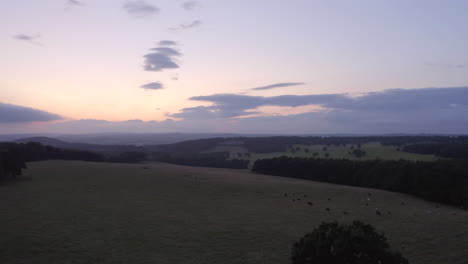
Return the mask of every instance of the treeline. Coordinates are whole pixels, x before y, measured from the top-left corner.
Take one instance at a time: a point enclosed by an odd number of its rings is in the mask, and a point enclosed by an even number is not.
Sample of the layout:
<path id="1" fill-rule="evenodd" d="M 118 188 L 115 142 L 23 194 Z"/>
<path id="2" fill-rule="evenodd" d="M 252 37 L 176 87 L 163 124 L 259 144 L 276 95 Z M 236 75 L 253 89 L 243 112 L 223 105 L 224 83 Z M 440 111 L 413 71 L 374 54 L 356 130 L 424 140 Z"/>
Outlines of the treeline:
<path id="1" fill-rule="evenodd" d="M 17 144 L 17 148 L 18 148 L 22 151 L 26 161 L 28 162 L 32 161 L 53 160 L 78 160 L 96 162 L 101 162 L 105 161 L 103 156 L 93 152 L 81 150 L 77 150 L 63 149 L 41 144 L 36 142 L 25 143 Z"/>
<path id="2" fill-rule="evenodd" d="M 203 167 L 221 168 L 242 169 L 247 169 L 249 161 L 247 160 L 233 159 L 229 159 L 229 152 L 214 152 L 212 153 L 186 153 L 182 154 L 178 153 L 176 154 L 164 153 L 160 153 L 153 155 L 152 160 L 163 162 L 176 164 L 181 165 Z"/>
<path id="3" fill-rule="evenodd" d="M 363 161 L 301 158 L 279 157 L 279 158 L 256 160 L 252 170 L 259 173 L 318 181 L 339 184 L 380 189 L 409 194 L 434 201 L 468 208 L 468 162 L 464 160 L 444 160 L 432 162 L 414 162 L 401 160 L 397 161 L 385 161 L 381 160 Z"/>
<path id="4" fill-rule="evenodd" d="M 196 153 L 206 151 L 227 140 L 242 142 L 243 146 L 247 148 L 249 152 L 258 153 L 284 152 L 292 145 L 344 145 L 351 144 L 355 145 L 364 144 L 370 142 L 379 142 L 383 145 L 388 146 L 395 146 L 402 147 L 409 144 L 429 143 L 448 144 L 468 144 L 468 136 L 370 136 L 348 137 L 342 137 L 298 136 L 274 136 L 270 137 L 247 137 L 225 138 L 214 138 L 186 141 L 173 144 L 159 145 L 159 151 L 173 153 Z"/>
<path id="5" fill-rule="evenodd" d="M 451 142 L 430 142 L 428 143 L 421 143 L 411 144 L 403 147 L 402 150 L 406 152 L 416 153 L 421 154 L 430 154 L 442 157 L 449 158 L 468 158 L 468 142 L 453 143 Z"/>
<path id="6" fill-rule="evenodd" d="M 348 137 L 326 137 L 308 136 L 304 137 L 294 136 L 278 136 L 276 137 L 248 138 L 238 138 L 235 140 L 243 141 L 245 146 L 250 152 L 261 153 L 282 152 L 292 145 L 346 145 L 351 144 L 356 145 L 360 145 L 371 142 L 379 142 L 383 145 L 388 146 L 394 146 L 401 147 L 410 144 L 432 142 L 442 144 L 452 144 L 456 145 L 461 144 L 468 144 L 468 136 L 386 136 L 370 136 Z"/>
<path id="7" fill-rule="evenodd" d="M 19 175 L 21 175 L 22 169 L 26 168 L 26 162 L 55 159 L 60 160 L 78 160 L 99 162 L 105 160 L 102 156 L 98 154 L 86 151 L 70 150 L 61 149 L 49 146 L 45 146 L 39 143 L 29 142 L 31 143 L 0 143 L 0 180 L 10 179 L 15 178 Z"/>
<path id="8" fill-rule="evenodd" d="M 16 144 L 0 144 L 0 181 L 10 179 L 16 178 L 18 176 L 22 174 L 22 169 L 26 168 L 26 161 L 24 155 L 25 153 L 19 148 L 18 148 Z"/>

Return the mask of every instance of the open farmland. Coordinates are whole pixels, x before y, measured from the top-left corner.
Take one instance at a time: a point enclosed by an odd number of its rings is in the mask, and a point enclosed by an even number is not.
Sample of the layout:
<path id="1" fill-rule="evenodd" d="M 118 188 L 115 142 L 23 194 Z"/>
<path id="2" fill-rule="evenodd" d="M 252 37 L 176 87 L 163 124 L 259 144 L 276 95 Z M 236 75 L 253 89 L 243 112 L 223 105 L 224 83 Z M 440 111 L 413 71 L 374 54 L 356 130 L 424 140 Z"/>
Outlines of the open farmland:
<path id="1" fill-rule="evenodd" d="M 259 153 L 252 153 L 246 148 L 241 145 L 230 146 L 228 145 L 218 145 L 205 152 L 229 152 L 230 159 L 246 159 L 250 160 L 250 168 L 257 159 L 267 159 L 284 156 L 293 157 L 308 158 L 306 157 L 315 158 L 346 159 L 355 160 L 372 160 L 376 159 L 387 160 L 401 160 L 399 159 L 414 161 L 434 161 L 440 158 L 432 155 L 412 153 L 401 151 L 397 146 L 385 146 L 378 142 L 369 142 L 359 146 L 359 149 L 366 153 L 362 156 L 358 157 L 352 153 L 358 148 L 356 144 L 336 145 L 323 145 L 319 144 L 313 145 L 305 145 L 295 144 L 290 146 L 283 152 Z"/>
<path id="2" fill-rule="evenodd" d="M 361 157 L 357 157 L 351 153 L 355 148 L 356 145 L 294 145 L 287 151 L 283 152 L 260 154 L 252 154 L 252 160 L 257 160 L 257 159 L 278 157 L 282 156 L 297 157 L 308 157 L 325 158 L 340 159 L 363 160 L 371 160 L 375 159 L 390 160 L 397 160 L 401 159 L 419 161 L 433 161 L 438 159 L 436 156 L 419 154 L 400 151 L 394 146 L 384 146 L 378 142 L 370 142 L 370 143 L 361 144 L 363 145 L 359 148 L 367 153 Z"/>
<path id="3" fill-rule="evenodd" d="M 468 212 L 403 195 L 389 192 L 253 174 L 247 171 L 188 167 L 158 163 L 152 164 L 114 164 L 71 161 L 32 162 L 19 181 L 0 185 L 0 199 L 2 206 L 0 213 L 0 263 L 288 263 L 291 244 L 322 221 L 336 220 L 347 222 L 357 219 L 374 225 L 378 231 L 385 232 L 393 248 L 401 251 L 413 264 L 466 263 L 468 238 Z M 377 215 L 374 209 L 379 209 L 383 215 Z"/>

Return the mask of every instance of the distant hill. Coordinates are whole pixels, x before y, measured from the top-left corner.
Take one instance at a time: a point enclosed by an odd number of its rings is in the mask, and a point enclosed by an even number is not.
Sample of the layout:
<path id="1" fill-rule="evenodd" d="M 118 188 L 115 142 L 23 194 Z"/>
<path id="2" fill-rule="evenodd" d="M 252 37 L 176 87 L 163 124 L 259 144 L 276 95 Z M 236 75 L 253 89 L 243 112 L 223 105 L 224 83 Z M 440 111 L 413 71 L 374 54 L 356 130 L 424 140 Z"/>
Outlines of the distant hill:
<path id="1" fill-rule="evenodd" d="M 30 137 L 26 138 L 22 138 L 14 141 L 14 142 L 19 143 L 37 142 L 41 144 L 63 149 L 82 150 L 104 153 L 110 153 L 115 154 L 123 152 L 136 151 L 141 151 L 141 148 L 136 146 L 119 144 L 113 145 L 103 145 L 97 144 L 79 143 L 75 143 L 69 142 L 54 138 L 46 137 Z"/>
<path id="2" fill-rule="evenodd" d="M 44 145 L 47 145 L 59 148 L 70 149 L 89 149 L 94 147 L 96 146 L 91 144 L 75 143 L 71 143 L 60 140 L 55 138 L 45 137 L 29 137 L 27 138 L 23 138 L 15 140 L 13 141 L 16 143 L 21 143 L 36 142 L 40 143 Z"/>
<path id="3" fill-rule="evenodd" d="M 144 133 L 140 134 L 124 133 L 106 133 L 102 134 L 94 134 L 72 135 L 62 135 L 57 137 L 57 138 L 67 142 L 82 143 L 106 145 L 136 145 L 134 146 L 150 145 L 171 144 L 185 141 L 212 138 L 228 138 L 244 136 L 245 137 L 252 137 L 273 136 L 271 135 L 260 135 L 220 133 Z"/>

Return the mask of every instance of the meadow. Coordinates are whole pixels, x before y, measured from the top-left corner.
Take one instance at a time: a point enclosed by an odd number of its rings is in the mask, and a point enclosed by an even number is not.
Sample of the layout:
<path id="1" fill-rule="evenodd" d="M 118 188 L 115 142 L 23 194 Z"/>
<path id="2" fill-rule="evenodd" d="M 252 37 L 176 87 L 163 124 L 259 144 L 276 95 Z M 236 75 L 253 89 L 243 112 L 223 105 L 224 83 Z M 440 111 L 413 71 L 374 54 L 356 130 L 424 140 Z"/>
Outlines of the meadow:
<path id="1" fill-rule="evenodd" d="M 399 159 L 419 161 L 433 161 L 438 159 L 436 156 L 419 154 L 400 151 L 394 146 L 384 146 L 378 142 L 370 142 L 361 145 L 360 149 L 366 152 L 365 156 L 357 157 L 350 153 L 356 145 L 294 145 L 289 149 L 283 152 L 260 154 L 256 153 L 252 155 L 252 160 L 257 160 L 257 159 L 278 157 L 282 156 L 297 157 L 306 157 L 325 158 L 340 159 L 363 160 L 371 160 L 375 159 L 390 160 L 399 160 Z"/>
<path id="2" fill-rule="evenodd" d="M 116 164 L 73 161 L 45 161 L 28 163 L 28 168 L 18 181 L 0 184 L 0 263 L 8 264 L 19 263 L 199 263 L 288 263 L 292 243 L 323 221 L 337 220 L 344 223 L 358 219 L 374 225 L 379 232 L 384 232 L 393 248 L 399 250 L 414 264 L 466 263 L 468 239 L 468 211 L 437 204 L 397 193 L 255 174 L 245 170 L 236 170 L 190 167 L 159 163 L 143 164 Z M 376 215 L 375 209 L 381 211 L 383 215 Z"/>

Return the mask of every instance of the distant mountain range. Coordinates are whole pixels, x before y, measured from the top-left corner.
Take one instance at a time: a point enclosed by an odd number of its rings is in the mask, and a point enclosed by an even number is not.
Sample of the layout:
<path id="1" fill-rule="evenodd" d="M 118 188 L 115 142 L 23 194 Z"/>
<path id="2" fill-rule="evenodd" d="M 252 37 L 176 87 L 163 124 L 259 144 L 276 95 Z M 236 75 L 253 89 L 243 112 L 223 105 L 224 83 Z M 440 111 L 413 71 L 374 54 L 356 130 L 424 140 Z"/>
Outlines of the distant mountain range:
<path id="1" fill-rule="evenodd" d="M 22 142 L 35 141 L 52 146 L 64 148 L 69 147 L 77 149 L 89 149 L 90 145 L 130 145 L 134 146 L 153 145 L 169 144 L 192 140 L 212 138 L 254 137 L 287 136 L 309 136 L 332 137 L 349 137 L 372 136 L 435 136 L 436 134 L 386 134 L 382 135 L 368 134 L 305 134 L 301 135 L 281 134 L 246 134 L 224 133 L 146 133 L 142 134 L 128 133 L 103 133 L 101 134 L 38 134 L 27 134 L 5 135 L 0 135 L 0 142 L 5 141 L 15 141 Z M 437 134 L 441 136 L 458 136 L 456 135 L 445 135 Z"/>

